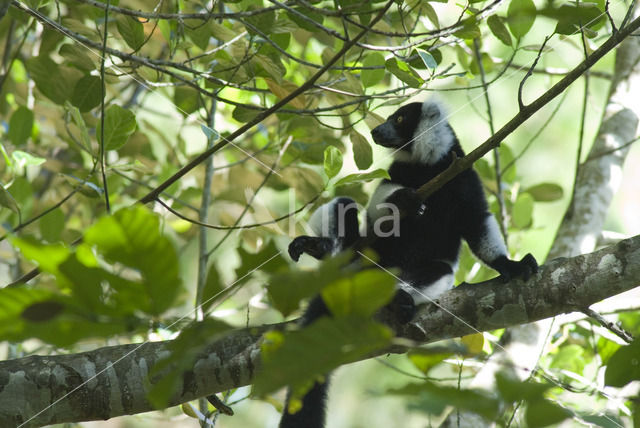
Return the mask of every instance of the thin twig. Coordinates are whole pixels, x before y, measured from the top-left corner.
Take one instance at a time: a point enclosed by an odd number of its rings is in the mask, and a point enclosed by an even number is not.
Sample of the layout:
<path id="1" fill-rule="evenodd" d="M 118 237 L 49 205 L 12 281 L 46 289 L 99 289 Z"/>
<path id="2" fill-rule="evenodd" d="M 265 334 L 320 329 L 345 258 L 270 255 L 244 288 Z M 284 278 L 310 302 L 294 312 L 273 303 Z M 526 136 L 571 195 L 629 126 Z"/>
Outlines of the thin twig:
<path id="1" fill-rule="evenodd" d="M 574 177 L 570 202 L 565 215 L 569 219 L 573 217 L 574 210 L 579 177 L 581 165 L 582 150 L 584 137 L 589 90 L 589 75 L 584 75 L 584 89 L 580 125 L 577 148 L 576 149 L 576 155 L 574 173 Z M 588 58 L 587 42 L 582 25 L 580 27 L 583 50 L 585 58 Z"/>
<path id="2" fill-rule="evenodd" d="M 586 308 L 581 310 L 584 314 L 598 322 L 601 325 L 626 342 L 630 344 L 633 340 L 633 336 L 622 328 L 616 324 L 607 320 L 601 315 L 590 308 Z"/>
<path id="3" fill-rule="evenodd" d="M 506 244 L 508 240 L 507 229 L 507 213 L 502 192 L 502 180 L 500 163 L 499 150 L 497 146 L 493 151 L 494 165 L 494 169 L 496 177 L 496 186 L 497 190 L 496 194 L 500 215 L 500 220 L 499 224 L 502 235 Z M 495 133 L 492 109 L 489 94 L 489 89 L 487 85 L 485 72 L 482 61 L 482 55 L 480 51 L 478 40 L 474 38 L 474 51 L 480 75 L 487 112 L 487 117 L 491 135 Z"/>
<path id="4" fill-rule="evenodd" d="M 99 158 L 100 160 L 101 174 L 104 190 L 105 204 L 107 213 L 111 212 L 110 206 L 108 186 L 106 175 L 106 154 L 104 137 L 105 133 L 105 103 L 106 93 L 105 70 L 106 53 L 108 29 L 108 19 L 110 0 L 107 0 L 104 15 L 104 24 L 103 39 L 100 71 L 101 85 L 101 91 L 100 138 L 99 146 L 100 148 Z"/>
<path id="5" fill-rule="evenodd" d="M 524 110 L 525 106 L 522 99 L 522 95 L 523 89 L 525 82 L 532 74 L 534 69 L 535 69 L 538 62 L 542 55 L 547 42 L 553 35 L 546 36 L 542 44 L 534 61 L 521 81 L 519 85 L 518 94 L 518 102 L 520 110 Z"/>

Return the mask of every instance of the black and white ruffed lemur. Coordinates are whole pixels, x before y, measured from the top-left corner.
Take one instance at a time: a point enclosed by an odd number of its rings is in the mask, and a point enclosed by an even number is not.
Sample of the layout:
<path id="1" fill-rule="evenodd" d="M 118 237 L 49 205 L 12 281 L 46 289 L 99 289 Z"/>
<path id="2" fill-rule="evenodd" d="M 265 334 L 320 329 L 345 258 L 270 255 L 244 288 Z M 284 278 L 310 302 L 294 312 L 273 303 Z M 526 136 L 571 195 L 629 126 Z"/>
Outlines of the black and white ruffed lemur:
<path id="1" fill-rule="evenodd" d="M 488 210 L 488 206 L 479 177 L 473 169 L 465 170 L 423 201 L 416 190 L 443 171 L 457 158 L 462 158 L 464 153 L 441 105 L 433 101 L 403 105 L 372 131 L 373 140 L 379 145 L 395 149 L 394 160 L 389 169 L 390 179 L 383 180 L 370 199 L 367 211 L 367 233 L 377 232 L 376 239 L 369 245 L 377 253 L 381 267 L 399 269 L 400 279 L 395 298 L 389 307 L 400 322 L 409 322 L 414 315 L 416 305 L 435 299 L 444 292 L 452 288 L 462 239 L 466 240 L 473 253 L 489 266 L 499 272 L 505 281 L 517 277 L 528 278 L 537 271 L 537 262 L 530 253 L 518 262 L 509 259 L 504 241 L 495 218 Z M 289 247 L 289 254 L 296 262 L 304 252 L 318 259 L 350 247 L 360 239 L 356 205 L 352 199 L 340 197 L 322 206 L 312 216 L 312 228 L 317 236 L 301 236 L 294 239 Z M 328 382 L 317 382 L 303 399 L 302 408 L 294 414 L 284 411 L 279 428 L 324 428 Z M 302 326 L 308 325 L 316 319 L 330 313 L 319 295 L 311 301 L 302 319 Z M 399 230 L 389 234 L 388 221 L 399 221 Z M 400 217 L 396 215 L 399 210 L 404 214 Z"/>

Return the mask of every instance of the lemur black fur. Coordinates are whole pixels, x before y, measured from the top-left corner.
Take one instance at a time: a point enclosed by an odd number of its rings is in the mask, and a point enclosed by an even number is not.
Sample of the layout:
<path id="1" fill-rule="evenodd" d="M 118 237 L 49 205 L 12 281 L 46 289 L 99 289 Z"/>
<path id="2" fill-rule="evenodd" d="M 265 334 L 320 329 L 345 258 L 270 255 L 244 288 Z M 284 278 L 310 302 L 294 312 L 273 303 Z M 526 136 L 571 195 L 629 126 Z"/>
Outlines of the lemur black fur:
<path id="1" fill-rule="evenodd" d="M 466 240 L 474 254 L 489 266 L 499 272 L 505 281 L 517 277 L 528 278 L 538 267 L 534 257 L 529 253 L 519 262 L 510 260 L 496 221 L 489 210 L 479 177 L 473 169 L 466 169 L 422 202 L 416 190 L 446 169 L 455 157 L 462 158 L 464 153 L 454 132 L 446 120 L 445 114 L 440 104 L 432 101 L 421 103 L 411 103 L 401 107 L 384 122 L 372 131 L 373 140 L 380 145 L 394 149 L 394 160 L 389 169 L 390 179 L 383 180 L 370 199 L 367 211 L 367 234 L 376 232 L 376 238 L 370 246 L 378 253 L 380 265 L 386 268 L 399 268 L 400 279 L 396 296 L 390 307 L 400 322 L 410 322 L 415 312 L 415 305 L 433 300 L 452 287 L 462 238 Z M 299 236 L 288 246 L 291 257 L 297 261 L 303 252 L 319 259 L 351 246 L 359 238 L 356 214 L 343 208 L 354 202 L 348 198 L 337 198 L 317 211 L 331 227 L 323 231 L 314 231 L 318 237 Z M 308 395 L 304 397 L 302 409 L 293 415 L 284 412 L 279 428 L 320 428 L 324 426 L 324 412 L 327 384 L 316 383 Z M 315 297 L 303 318 L 303 325 L 307 325 L 329 312 L 320 297 Z M 342 221 L 344 234 L 336 233 Z M 404 214 L 400 220 L 398 210 Z"/>

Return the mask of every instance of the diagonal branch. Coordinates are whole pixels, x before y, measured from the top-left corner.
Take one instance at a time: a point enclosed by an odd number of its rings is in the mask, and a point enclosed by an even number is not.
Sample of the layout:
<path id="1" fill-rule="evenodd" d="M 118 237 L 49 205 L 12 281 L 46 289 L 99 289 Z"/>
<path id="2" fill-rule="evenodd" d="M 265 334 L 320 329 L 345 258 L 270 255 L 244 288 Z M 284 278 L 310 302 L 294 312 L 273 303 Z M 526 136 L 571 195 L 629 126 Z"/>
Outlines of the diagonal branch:
<path id="1" fill-rule="evenodd" d="M 424 199 L 436 191 L 461 172 L 471 167 L 473 163 L 482 157 L 492 149 L 499 146 L 502 141 L 535 113 L 554 99 L 566 89 L 592 66 L 640 27 L 640 16 L 610 37 L 593 53 L 547 91 L 531 103 L 522 107 L 516 115 L 492 136 L 465 157 L 457 160 L 447 169 L 419 189 L 419 193 Z"/>
<path id="2" fill-rule="evenodd" d="M 381 10 L 371 21 L 369 27 L 363 30 L 352 39 L 345 43 L 341 49 L 319 70 L 309 79 L 302 85 L 268 109 L 264 111 L 229 135 L 222 141 L 205 151 L 187 164 L 153 190 L 139 200 L 138 202 L 145 204 L 155 200 L 160 193 L 209 157 L 230 143 L 238 137 L 274 113 L 301 94 L 312 87 L 315 83 L 331 66 L 337 62 L 363 37 L 368 33 L 369 29 L 375 25 L 385 14 L 389 7 L 393 4 L 393 0 L 387 2 Z"/>

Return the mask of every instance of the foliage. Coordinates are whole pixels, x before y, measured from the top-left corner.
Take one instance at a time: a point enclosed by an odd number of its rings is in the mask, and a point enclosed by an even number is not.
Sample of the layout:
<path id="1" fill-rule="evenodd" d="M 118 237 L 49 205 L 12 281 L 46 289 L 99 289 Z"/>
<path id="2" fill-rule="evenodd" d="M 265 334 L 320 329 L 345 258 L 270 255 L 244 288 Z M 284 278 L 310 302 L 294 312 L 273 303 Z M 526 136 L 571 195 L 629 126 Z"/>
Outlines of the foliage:
<path id="1" fill-rule="evenodd" d="M 298 394 L 329 370 L 393 345 L 392 332 L 369 316 L 390 299 L 394 283 L 384 272 L 348 268 L 349 253 L 314 266 L 305 259 L 300 269 L 285 254 L 289 240 L 306 231 L 307 213 L 335 195 L 349 195 L 365 206 L 374 181 L 387 177 L 388 153 L 373 146 L 368 132 L 408 98 L 425 99 L 429 91 L 443 91 L 452 108 L 451 121 L 466 149 L 473 149 L 495 124 L 484 119 L 481 91 L 490 90 L 496 124 L 506 121 L 517 108 L 517 86 L 535 59 L 545 57 L 524 89 L 525 99 L 536 97 L 558 80 L 553 67 L 573 67 L 612 30 L 607 13 L 618 25 L 627 11 L 607 2 L 551 2 L 511 0 L 494 7 L 496 2 L 352 1 L 267 2 L 262 0 L 215 2 L 30 1 L 14 2 L 0 26 L 5 51 L 0 78 L 0 219 L 3 230 L 0 301 L 0 339 L 17 345 L 8 357 L 100 346 L 109 340 L 138 341 L 179 335 L 172 355 L 159 370 L 172 365 L 179 368 L 157 385 L 150 399 L 161 408 L 196 355 L 209 341 L 245 324 L 258 325 L 297 316 L 309 298 L 321 292 L 337 316 L 304 329 L 269 333 L 263 346 L 265 371 L 256 384 L 255 396 L 272 403 L 274 390 L 291 383 Z M 500 377 L 496 396 L 489 397 L 453 382 L 427 381 L 385 389 L 383 396 L 403 397 L 405 412 L 440 415 L 450 405 L 505 424 L 521 407 L 528 426 L 547 426 L 569 418 L 598 424 L 629 423 L 630 401 L 605 411 L 606 396 L 597 373 L 604 370 L 606 385 L 618 388 L 637 378 L 636 343 L 622 347 L 585 322 L 566 326 L 527 383 Z M 489 194 L 492 211 L 500 215 L 513 253 L 526 253 L 533 244 L 540 261 L 553 236 L 546 212 L 559 219 L 562 201 L 568 201 L 572 173 L 553 175 L 551 170 L 575 164 L 573 148 L 556 143 L 570 138 L 565 119 L 578 123 L 576 111 L 565 109 L 561 118 L 549 109 L 502 143 L 495 158 L 487 156 L 474 164 Z M 477 337 L 461 342 L 474 350 L 464 353 L 455 345 L 433 352 L 415 348 L 402 363 L 417 372 L 445 378 L 456 370 L 455 356 L 482 360 L 492 346 Z M 465 247 L 461 255 L 457 281 L 480 281 L 495 274 L 479 264 Z M 630 329 L 637 329 L 637 311 L 620 316 Z M 574 395 L 591 392 L 594 407 L 575 402 Z M 189 163 L 208 148 L 213 152 L 211 168 L 204 159 Z M 37 266 L 41 273 L 26 285 L 21 276 Z M 280 101 L 290 98 L 286 105 L 258 120 Z M 135 203 L 149 195 L 158 203 L 145 205 Z M 206 322 L 190 324 L 201 313 L 208 317 Z M 592 82 L 601 94 L 607 82 Z M 536 140 L 538 130 L 551 138 Z M 553 40 L 541 50 L 546 34 Z M 609 72 L 606 60 L 598 68 Z M 350 45 L 342 57 L 335 54 Z"/>

